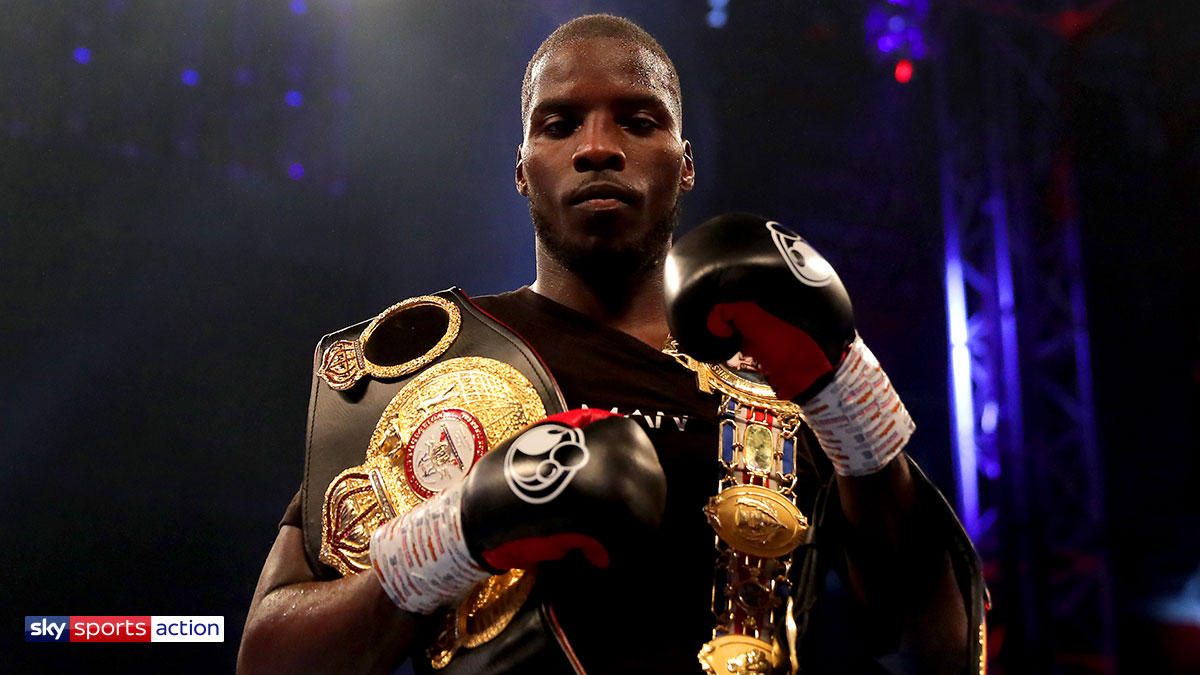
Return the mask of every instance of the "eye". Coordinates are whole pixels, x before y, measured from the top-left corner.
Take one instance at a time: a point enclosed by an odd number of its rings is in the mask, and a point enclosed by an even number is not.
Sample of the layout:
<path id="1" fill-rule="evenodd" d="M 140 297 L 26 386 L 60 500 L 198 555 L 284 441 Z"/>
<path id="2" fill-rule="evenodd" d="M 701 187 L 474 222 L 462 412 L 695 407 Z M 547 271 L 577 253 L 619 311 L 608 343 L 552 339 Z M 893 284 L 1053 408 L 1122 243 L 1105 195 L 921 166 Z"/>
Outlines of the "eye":
<path id="1" fill-rule="evenodd" d="M 555 138 L 564 138 L 568 136 L 573 132 L 576 125 L 573 121 L 563 117 L 550 117 L 545 120 L 541 126 L 541 132 L 545 135 Z"/>
<path id="2" fill-rule="evenodd" d="M 643 135 L 648 134 L 658 129 L 659 125 L 656 119 L 645 115 L 638 115 L 629 118 L 622 123 L 625 128 L 636 134 Z"/>

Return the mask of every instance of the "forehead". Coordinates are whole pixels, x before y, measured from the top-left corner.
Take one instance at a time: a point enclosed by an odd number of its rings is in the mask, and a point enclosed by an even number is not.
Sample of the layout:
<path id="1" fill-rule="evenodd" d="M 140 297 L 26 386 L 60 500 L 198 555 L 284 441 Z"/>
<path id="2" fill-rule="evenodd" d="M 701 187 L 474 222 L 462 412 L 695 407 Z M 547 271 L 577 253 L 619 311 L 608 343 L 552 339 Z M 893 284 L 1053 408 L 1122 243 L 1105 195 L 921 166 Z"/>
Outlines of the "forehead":
<path id="1" fill-rule="evenodd" d="M 666 64 L 651 51 L 635 43 L 617 38 L 588 38 L 565 43 L 546 53 L 532 68 L 530 83 L 530 109 L 535 108 L 541 99 L 567 97 L 572 98 L 598 95 L 643 97 L 652 96 L 660 99 L 677 119 L 679 115 L 674 81 Z"/>

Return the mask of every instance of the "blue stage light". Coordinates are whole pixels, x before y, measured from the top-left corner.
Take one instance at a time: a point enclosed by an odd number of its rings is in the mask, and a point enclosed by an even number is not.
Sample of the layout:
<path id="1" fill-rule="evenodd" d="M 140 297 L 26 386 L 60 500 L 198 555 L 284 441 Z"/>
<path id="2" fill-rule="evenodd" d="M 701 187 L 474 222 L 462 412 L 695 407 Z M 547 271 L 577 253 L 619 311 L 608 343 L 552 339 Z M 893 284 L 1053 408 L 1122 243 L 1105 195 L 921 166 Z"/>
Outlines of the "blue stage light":
<path id="1" fill-rule="evenodd" d="M 715 29 L 723 27 L 726 24 L 728 16 L 727 11 L 729 0 L 708 0 L 708 5 L 710 10 L 706 15 L 706 22 L 708 26 Z"/>
<path id="2" fill-rule="evenodd" d="M 306 13 L 307 9 L 305 0 L 291 0 L 290 5 L 291 10 L 294 14 L 301 15 Z"/>
<path id="3" fill-rule="evenodd" d="M 895 59 L 921 60 L 927 56 L 927 49 L 924 41 L 923 28 L 929 12 L 928 0 L 890 0 L 886 2 L 875 0 L 868 9 L 863 25 L 867 44 L 874 46 L 876 61 L 895 64 Z"/>
<path id="4" fill-rule="evenodd" d="M 89 63 L 92 59 L 92 52 L 87 48 L 81 46 L 74 49 L 73 53 L 73 57 L 75 61 L 81 64 Z"/>
<path id="5" fill-rule="evenodd" d="M 304 167 L 298 163 L 294 163 L 287 167 L 288 176 L 294 180 L 298 180 L 304 176 Z"/>
<path id="6" fill-rule="evenodd" d="M 199 73 L 195 70 L 191 69 L 185 69 L 181 75 L 181 80 L 186 86 L 193 87 L 199 83 L 200 79 Z"/>
<path id="7" fill-rule="evenodd" d="M 303 96 L 299 91 L 291 90 L 286 93 L 285 100 L 288 105 L 292 107 L 300 107 L 303 103 Z"/>

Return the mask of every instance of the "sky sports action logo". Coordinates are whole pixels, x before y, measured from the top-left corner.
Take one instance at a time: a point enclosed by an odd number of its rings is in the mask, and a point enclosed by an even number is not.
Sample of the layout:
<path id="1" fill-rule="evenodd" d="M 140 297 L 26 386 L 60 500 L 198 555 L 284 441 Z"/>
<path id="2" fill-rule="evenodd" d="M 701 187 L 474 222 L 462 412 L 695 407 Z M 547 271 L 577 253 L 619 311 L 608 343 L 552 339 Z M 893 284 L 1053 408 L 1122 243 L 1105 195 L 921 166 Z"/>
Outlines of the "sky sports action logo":
<path id="1" fill-rule="evenodd" d="M 25 616 L 25 642 L 224 642 L 224 616 Z"/>

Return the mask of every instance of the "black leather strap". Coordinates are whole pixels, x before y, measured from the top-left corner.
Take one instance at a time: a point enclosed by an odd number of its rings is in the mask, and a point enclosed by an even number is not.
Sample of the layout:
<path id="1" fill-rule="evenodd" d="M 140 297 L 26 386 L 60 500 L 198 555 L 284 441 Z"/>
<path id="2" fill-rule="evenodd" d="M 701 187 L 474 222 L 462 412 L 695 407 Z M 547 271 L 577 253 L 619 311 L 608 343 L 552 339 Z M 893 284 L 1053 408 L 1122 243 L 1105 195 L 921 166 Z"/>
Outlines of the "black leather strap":
<path id="1" fill-rule="evenodd" d="M 332 579 L 338 576 L 337 571 L 319 561 L 324 494 L 329 484 L 342 470 L 363 463 L 371 435 L 386 406 L 407 382 L 430 366 L 454 358 L 469 356 L 482 356 L 502 361 L 516 368 L 536 389 L 549 415 L 565 411 L 565 403 L 547 368 L 528 344 L 517 334 L 482 311 L 460 289 L 453 288 L 434 294 L 455 304 L 461 313 L 460 333 L 447 350 L 424 368 L 401 378 L 383 380 L 367 375 L 346 391 L 333 391 L 314 371 L 309 409 L 306 457 L 301 499 L 306 554 L 311 567 L 320 578 Z M 319 363 L 326 348 L 336 340 L 355 340 L 370 322 L 366 321 L 324 336 L 317 347 L 315 363 Z M 392 325 L 390 334 L 405 334 L 405 327 Z M 414 313 L 417 317 L 428 318 L 425 313 Z M 411 332 L 418 333 L 420 328 L 413 326 Z"/>

